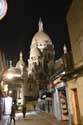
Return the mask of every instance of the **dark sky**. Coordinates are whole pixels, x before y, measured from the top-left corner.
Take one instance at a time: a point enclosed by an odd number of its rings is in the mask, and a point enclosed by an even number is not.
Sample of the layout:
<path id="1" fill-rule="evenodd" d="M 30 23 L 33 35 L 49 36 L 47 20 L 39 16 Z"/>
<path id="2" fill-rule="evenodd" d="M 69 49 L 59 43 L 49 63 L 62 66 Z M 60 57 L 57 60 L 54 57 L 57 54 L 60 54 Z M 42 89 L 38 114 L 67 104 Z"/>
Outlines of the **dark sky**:
<path id="1" fill-rule="evenodd" d="M 48 1 L 42 0 L 37 1 L 35 0 L 31 1 L 27 0 L 7 0 L 8 4 L 8 10 L 6 15 L 0 22 L 0 48 L 2 48 L 4 49 L 8 59 L 12 59 L 15 62 L 18 58 L 19 51 L 21 50 L 24 52 L 24 56 L 25 60 L 28 58 L 30 45 L 32 40 L 32 38 L 37 31 L 38 29 L 38 23 L 40 16 L 42 19 L 43 23 L 45 32 L 50 36 L 54 44 L 55 48 L 55 53 L 56 53 L 55 57 L 56 59 L 60 57 L 61 56 L 63 52 L 62 48 L 65 42 L 69 51 L 70 49 L 69 36 L 68 34 L 66 20 L 66 14 L 68 9 L 71 2 L 71 0 L 54 0 L 54 2 L 49 0 Z"/>

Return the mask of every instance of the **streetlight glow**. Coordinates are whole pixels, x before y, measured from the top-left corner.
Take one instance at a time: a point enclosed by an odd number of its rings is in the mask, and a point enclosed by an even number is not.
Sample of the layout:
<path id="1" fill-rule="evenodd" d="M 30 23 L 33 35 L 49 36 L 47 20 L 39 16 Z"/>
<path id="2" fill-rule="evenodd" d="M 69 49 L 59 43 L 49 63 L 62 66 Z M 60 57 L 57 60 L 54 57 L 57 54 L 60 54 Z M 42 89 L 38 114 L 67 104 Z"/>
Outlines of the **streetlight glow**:
<path id="1" fill-rule="evenodd" d="M 8 8 L 7 1 L 5 0 L 0 0 L 0 20 L 6 15 L 7 9 Z"/>
<path id="2" fill-rule="evenodd" d="M 6 78 L 10 80 L 13 79 L 15 77 L 21 77 L 21 74 L 16 74 L 8 73 L 6 77 L 8 77 Z"/>
<path id="3" fill-rule="evenodd" d="M 7 77 L 8 79 L 12 79 L 13 78 L 13 74 L 9 73 L 8 72 Z"/>

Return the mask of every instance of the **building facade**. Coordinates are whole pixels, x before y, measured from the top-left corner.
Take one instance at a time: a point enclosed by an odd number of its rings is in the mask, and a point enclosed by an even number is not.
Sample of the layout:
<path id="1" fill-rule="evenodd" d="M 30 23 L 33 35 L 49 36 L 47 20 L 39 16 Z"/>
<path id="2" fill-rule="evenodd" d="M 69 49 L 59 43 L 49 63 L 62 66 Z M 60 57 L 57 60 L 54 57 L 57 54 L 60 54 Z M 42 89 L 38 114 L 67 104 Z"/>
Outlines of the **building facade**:
<path id="1" fill-rule="evenodd" d="M 7 68 L 6 60 L 4 50 L 2 49 L 0 49 L 0 120 L 1 118 L 1 102 L 2 90 L 2 84 L 1 84 L 3 73 L 4 75 L 4 72 Z"/>
<path id="2" fill-rule="evenodd" d="M 78 1 L 79 0 L 73 0 L 68 12 L 67 17 L 67 21 L 69 33 L 71 43 L 72 53 L 73 57 L 74 67 L 70 73 L 69 73 L 67 77 L 69 80 L 67 81 L 68 85 L 69 101 L 71 117 L 74 124 L 81 124 L 79 125 L 83 124 L 83 100 L 82 102 L 83 94 L 83 83 L 82 85 L 83 81 L 83 2 L 82 0 Z"/>
<path id="3" fill-rule="evenodd" d="M 64 69 L 65 73 L 63 75 L 61 70 L 60 72 L 58 68 L 58 75 L 57 72 L 56 72 L 52 79 L 54 88 L 55 89 L 54 96 L 56 96 L 55 100 L 56 99 L 58 99 L 58 103 L 59 105 L 54 107 L 55 109 L 59 109 L 57 110 L 55 110 L 55 114 L 60 120 L 61 118 L 61 107 L 59 108 L 56 107 L 60 106 L 59 93 L 57 90 L 59 90 L 62 82 L 66 83 L 65 85 L 67 92 L 66 90 L 67 99 L 68 109 L 68 113 L 70 124 L 82 125 L 83 123 L 83 100 L 82 102 L 83 94 L 83 76 L 83 23 L 82 25 L 83 19 L 83 1 L 81 0 L 80 1 L 76 0 L 72 0 L 72 3 L 68 11 L 67 16 L 67 21 L 69 34 L 71 45 L 72 54 L 73 60 L 73 67 L 71 63 L 71 68 L 68 67 L 68 63 L 69 61 L 67 57 L 67 54 L 64 54 L 65 59 L 64 62 Z M 58 88 L 56 87 L 59 86 Z M 56 103 L 55 104 L 56 106 Z"/>
<path id="4" fill-rule="evenodd" d="M 55 53 L 54 46 L 50 37 L 45 32 L 43 27 L 43 23 L 41 19 L 40 18 L 38 25 L 38 32 L 33 36 L 32 41 L 30 47 L 30 52 L 28 60 L 27 59 L 28 63 L 26 66 L 25 63 L 23 60 L 23 56 L 22 52 L 20 52 L 19 57 L 19 59 L 17 63 L 16 62 L 16 67 L 12 67 L 10 63 L 10 67 L 6 73 L 6 74 L 10 72 L 11 71 L 15 76 L 15 72 L 16 74 L 14 81 L 13 79 L 12 81 L 12 85 L 10 85 L 11 83 L 9 81 L 8 79 L 5 79 L 5 73 L 4 76 L 4 80 L 5 84 L 8 83 L 10 83 L 10 84 L 9 84 L 10 91 L 13 88 L 16 93 L 16 97 L 18 101 L 21 98 L 22 105 L 25 99 L 27 101 L 37 99 L 42 91 L 43 89 L 44 91 L 47 87 L 47 83 L 48 85 L 49 78 L 50 62 L 54 62 Z M 20 74 L 20 75 L 17 79 L 18 74 Z M 15 89 L 14 87 L 15 85 Z"/>

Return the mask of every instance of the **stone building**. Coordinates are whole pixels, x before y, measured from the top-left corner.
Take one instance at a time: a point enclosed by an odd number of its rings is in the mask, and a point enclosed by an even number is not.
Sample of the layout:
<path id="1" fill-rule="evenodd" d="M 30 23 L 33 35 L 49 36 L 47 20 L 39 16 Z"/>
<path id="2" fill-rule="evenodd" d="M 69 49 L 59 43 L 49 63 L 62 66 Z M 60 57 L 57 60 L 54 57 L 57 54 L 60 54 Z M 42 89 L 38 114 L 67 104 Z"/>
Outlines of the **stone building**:
<path id="1" fill-rule="evenodd" d="M 68 53 L 66 45 L 63 47 L 63 49 L 64 53 L 62 57 L 55 61 L 55 67 L 56 69 L 53 75 L 51 75 L 49 85 L 48 91 L 51 91 L 53 95 L 53 99 L 52 97 L 53 103 L 53 112 L 55 116 L 58 120 L 69 120 L 69 122 L 71 122 L 70 119 L 69 106 L 68 91 L 67 81 L 66 81 L 65 77 L 62 77 L 67 74 L 68 71 L 69 73 L 69 68 L 73 66 L 70 66 L 70 62 L 68 61 L 70 54 Z"/>
<path id="2" fill-rule="evenodd" d="M 7 69 L 6 59 L 5 54 L 3 49 L 0 49 L 0 73 L 1 75 L 5 70 L 6 69 Z M 0 80 L 1 78 L 2 74 L 0 77 Z"/>
<path id="3" fill-rule="evenodd" d="M 10 82 L 9 87 L 11 91 L 13 87 L 16 92 L 17 100 L 20 98 L 22 99 L 21 102 L 23 103 L 24 100 L 32 100 L 37 99 L 41 92 L 47 88 L 49 73 L 49 63 L 54 60 L 55 53 L 54 48 L 54 46 L 50 37 L 45 32 L 43 28 L 43 23 L 41 19 L 40 18 L 38 25 L 38 32 L 33 36 L 32 41 L 30 47 L 30 53 L 27 66 L 26 64 L 25 66 L 25 62 L 23 60 L 23 56 L 22 52 L 20 52 L 19 59 L 17 63 L 16 62 L 16 67 L 9 66 L 11 67 L 7 70 L 6 74 L 9 73 L 9 69 L 12 72 L 17 74 L 13 80 L 12 81 L 12 85 Z M 4 75 L 4 79 L 5 83 L 9 83 L 9 80 L 7 79 L 5 79 L 5 73 Z M 17 77 L 19 73 L 20 75 L 21 76 Z"/>
<path id="4" fill-rule="evenodd" d="M 2 77 L 4 73 L 7 68 L 6 57 L 5 58 L 5 53 L 3 49 L 0 49 L 0 93 L 1 95 L 1 91 L 2 87 L 1 89 L 1 83 Z"/>
<path id="5" fill-rule="evenodd" d="M 68 11 L 67 18 L 68 29 L 70 38 L 72 52 L 73 60 L 74 66 L 73 64 L 73 69 L 66 75 L 68 86 L 69 99 L 70 111 L 71 117 L 73 121 L 74 124 L 83 124 L 83 100 L 82 102 L 83 94 L 83 83 L 82 85 L 83 81 L 83 0 L 77 1 L 79 0 L 72 0 L 72 3 Z"/>
<path id="6" fill-rule="evenodd" d="M 83 1 L 81 0 L 80 1 L 76 0 L 72 0 L 72 2 L 67 14 L 67 21 L 69 34 L 71 46 L 71 50 L 73 59 L 73 63 L 71 63 L 71 68 L 68 67 L 68 63 L 69 61 L 67 57 L 67 53 L 66 56 L 64 53 L 64 67 L 62 71 L 58 69 L 57 73 L 56 71 L 52 78 L 53 85 L 55 90 L 54 94 L 55 98 L 53 99 L 57 100 L 58 98 L 58 104 L 60 105 L 53 107 L 56 109 L 61 109 L 61 107 L 58 94 L 60 93 L 56 90 L 59 90 L 60 88 L 62 83 L 66 83 L 62 85 L 65 86 L 67 91 L 66 90 L 67 99 L 69 118 L 70 124 L 82 125 L 83 123 L 83 100 L 82 102 L 83 94 L 83 61 Z M 56 111 L 55 110 L 55 114 L 60 120 L 61 118 L 61 112 L 60 110 L 56 110 L 60 112 L 58 112 L 58 115 Z M 54 104 L 57 105 L 57 103 Z M 59 108 L 57 107 L 60 106 Z M 54 102 L 56 102 L 55 100 Z M 64 71 L 66 72 L 63 72 Z M 52 89 L 52 86 L 51 87 Z"/>
<path id="7" fill-rule="evenodd" d="M 2 92 L 1 94 L 2 90 L 2 86 L 1 82 L 2 80 L 2 76 L 4 73 L 4 72 L 7 68 L 6 60 L 5 55 L 5 53 L 3 49 L 0 49 L 0 98 L 1 100 Z M 1 109 L 0 111 L 0 120 L 1 118 Z M 1 108 L 1 103 L 0 105 L 0 110 Z M 0 102 L 1 102 L 1 101 L 0 100 Z"/>

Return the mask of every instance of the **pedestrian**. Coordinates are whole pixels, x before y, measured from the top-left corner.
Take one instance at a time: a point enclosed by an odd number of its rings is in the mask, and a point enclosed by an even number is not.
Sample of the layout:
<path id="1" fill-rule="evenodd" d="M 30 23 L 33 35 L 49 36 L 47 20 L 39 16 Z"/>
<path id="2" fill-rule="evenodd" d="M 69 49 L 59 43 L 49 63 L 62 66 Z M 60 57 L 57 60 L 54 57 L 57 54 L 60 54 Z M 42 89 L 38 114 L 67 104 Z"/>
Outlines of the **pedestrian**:
<path id="1" fill-rule="evenodd" d="M 10 96 L 8 92 L 6 93 L 5 94 L 5 95 L 2 99 L 2 104 L 1 102 L 2 106 L 2 120 L 1 121 L 3 125 L 7 125 L 10 124 L 10 118 L 11 110 L 13 102 L 13 98 Z"/>
<path id="2" fill-rule="evenodd" d="M 25 118 L 26 112 L 26 103 L 25 103 L 22 108 L 23 118 Z"/>
<path id="3" fill-rule="evenodd" d="M 15 108 L 16 110 L 15 105 L 14 103 L 12 106 L 10 117 L 10 125 L 13 119 L 14 125 L 15 125 Z"/>
<path id="4" fill-rule="evenodd" d="M 33 101 L 33 106 L 35 112 L 36 109 L 36 103 L 37 102 Z"/>
<path id="5" fill-rule="evenodd" d="M 36 104 L 34 104 L 33 106 L 34 108 L 34 112 L 36 109 Z"/>

